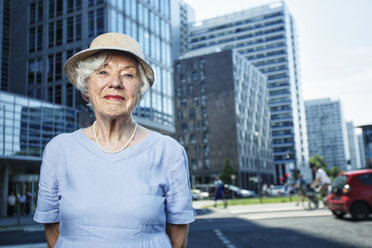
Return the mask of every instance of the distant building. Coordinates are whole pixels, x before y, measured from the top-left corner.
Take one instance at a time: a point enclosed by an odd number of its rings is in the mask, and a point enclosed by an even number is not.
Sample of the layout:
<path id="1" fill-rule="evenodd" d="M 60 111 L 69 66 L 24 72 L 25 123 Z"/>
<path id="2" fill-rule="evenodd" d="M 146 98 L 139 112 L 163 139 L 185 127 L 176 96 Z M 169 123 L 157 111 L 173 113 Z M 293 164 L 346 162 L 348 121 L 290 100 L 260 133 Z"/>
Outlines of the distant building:
<path id="1" fill-rule="evenodd" d="M 309 154 L 311 158 L 315 155 L 323 156 L 326 164 L 330 167 L 338 165 L 343 170 L 347 170 L 348 162 L 350 158 L 347 133 L 345 122 L 343 116 L 341 104 L 340 100 L 333 100 L 329 98 L 319 99 L 305 101 L 307 132 L 309 148 Z"/>
<path id="2" fill-rule="evenodd" d="M 274 183 L 275 173 L 272 154 L 267 82 L 266 76 L 261 73 L 241 55 L 231 50 L 222 52 L 185 58 L 175 62 L 174 74 L 176 106 L 176 131 L 175 138 L 187 149 L 192 185 L 200 184 L 213 183 L 216 177 L 220 172 L 226 158 L 229 158 L 237 174 L 237 184 L 245 188 L 258 190 L 257 178 L 261 177 L 263 182 Z"/>
<path id="3" fill-rule="evenodd" d="M 361 164 L 361 168 L 367 168 L 366 165 L 365 148 L 363 139 L 363 135 L 362 134 L 358 134 L 360 135 L 357 135 L 358 142 L 359 144 L 359 148 Z"/>
<path id="4" fill-rule="evenodd" d="M 166 133 L 174 132 L 173 94 L 171 45 L 170 1 L 153 1 L 131 0 L 122 1 L 112 0 L 76 0 L 72 1 L 52 0 L 14 1 L 7 0 L 0 3 L 1 11 L 5 10 L 0 37 L 3 38 L 0 42 L 3 58 L 2 63 L 5 67 L 1 69 L 4 73 L 1 83 L 1 89 L 34 98 L 79 109 L 85 109 L 85 104 L 80 95 L 67 80 L 63 72 L 63 66 L 66 60 L 75 53 L 87 48 L 97 35 L 107 32 L 116 32 L 128 34 L 138 40 L 143 48 L 146 59 L 155 70 L 156 82 L 150 91 L 141 102 L 134 112 L 134 116 L 139 123 Z M 8 19 L 10 13 L 11 23 Z"/>
<path id="5" fill-rule="evenodd" d="M 189 23 L 195 22 L 195 13 L 194 9 L 182 0 L 170 0 L 171 8 L 171 15 L 172 37 L 172 54 L 173 60 L 178 59 L 183 53 L 187 52 L 188 48 L 188 37 L 189 27 L 188 29 Z"/>
<path id="6" fill-rule="evenodd" d="M 364 147 L 364 151 L 366 162 L 366 168 L 372 168 L 372 125 L 362 125 L 364 126 L 359 126 L 362 130 L 362 134 Z"/>
<path id="7" fill-rule="evenodd" d="M 196 22 L 189 27 L 189 52 L 183 56 L 193 56 L 201 52 L 213 52 L 231 49 L 235 49 L 268 77 L 269 101 L 271 117 L 272 144 L 275 164 L 278 170 L 290 171 L 296 166 L 304 175 L 305 179 L 310 180 L 311 176 L 309 164 L 306 126 L 300 75 L 299 55 L 295 22 L 284 1 L 279 1 L 274 3 Z"/>
<path id="8" fill-rule="evenodd" d="M 348 141 L 350 153 L 350 169 L 353 170 L 362 168 L 361 164 L 359 144 L 357 138 L 357 137 L 355 134 L 355 127 L 353 123 L 354 122 L 348 122 L 346 123 L 347 129 Z"/>
<path id="9" fill-rule="evenodd" d="M 1 203 L 0 210 L 0 216 L 6 216 L 7 202 L 8 193 L 12 191 L 19 193 L 26 190 L 35 193 L 37 192 L 38 175 L 43 152 L 45 145 L 55 136 L 61 133 L 66 133 L 74 131 L 78 128 L 78 111 L 72 108 L 60 105 L 52 104 L 48 102 L 30 98 L 12 93 L 1 91 L 0 97 L 0 176 Z M 36 196 L 30 207 L 35 207 Z"/>

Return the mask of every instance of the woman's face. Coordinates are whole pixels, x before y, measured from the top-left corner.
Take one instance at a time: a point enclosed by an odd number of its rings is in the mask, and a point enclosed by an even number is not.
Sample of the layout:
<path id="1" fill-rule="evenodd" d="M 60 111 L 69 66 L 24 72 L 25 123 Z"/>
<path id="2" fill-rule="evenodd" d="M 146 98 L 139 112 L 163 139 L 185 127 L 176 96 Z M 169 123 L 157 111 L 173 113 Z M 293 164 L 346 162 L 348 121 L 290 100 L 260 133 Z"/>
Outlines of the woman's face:
<path id="1" fill-rule="evenodd" d="M 130 56 L 123 53 L 112 53 L 111 59 L 104 67 L 93 74 L 88 80 L 88 96 L 94 108 L 96 114 L 103 115 L 107 117 L 116 118 L 130 115 L 131 114 L 139 99 L 139 95 L 141 84 L 140 74 L 138 68 L 138 62 Z"/>

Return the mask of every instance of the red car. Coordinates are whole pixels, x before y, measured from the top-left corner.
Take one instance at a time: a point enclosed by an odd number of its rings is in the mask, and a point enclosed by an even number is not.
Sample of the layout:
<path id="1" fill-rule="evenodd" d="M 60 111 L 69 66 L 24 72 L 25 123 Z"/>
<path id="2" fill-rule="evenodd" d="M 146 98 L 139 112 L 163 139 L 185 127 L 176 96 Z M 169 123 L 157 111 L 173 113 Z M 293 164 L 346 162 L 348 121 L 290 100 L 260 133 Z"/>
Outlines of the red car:
<path id="1" fill-rule="evenodd" d="M 363 170 L 348 171 L 339 174 L 334 180 L 332 184 L 332 190 L 331 194 L 327 197 L 328 207 L 336 217 L 343 217 L 347 213 L 351 213 L 352 219 L 356 220 L 367 219 L 372 212 L 372 169 L 365 169 Z"/>

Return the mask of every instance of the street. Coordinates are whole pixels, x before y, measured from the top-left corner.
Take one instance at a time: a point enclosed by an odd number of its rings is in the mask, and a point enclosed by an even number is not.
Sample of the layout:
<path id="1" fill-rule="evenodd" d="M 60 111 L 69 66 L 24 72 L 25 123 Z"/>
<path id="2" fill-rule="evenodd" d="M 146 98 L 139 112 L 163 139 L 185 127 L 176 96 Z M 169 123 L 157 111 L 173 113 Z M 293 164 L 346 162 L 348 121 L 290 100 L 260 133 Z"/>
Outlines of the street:
<path id="1" fill-rule="evenodd" d="M 349 219 L 338 219 L 332 216 L 331 212 L 325 209 L 311 210 L 304 210 L 299 207 L 293 207 L 294 203 L 286 204 L 270 204 L 251 206 L 245 206 L 229 207 L 225 210 L 220 208 L 209 210 L 198 210 L 199 214 L 196 221 L 190 225 L 189 240 L 189 247 L 196 248 L 251 248 L 258 247 L 262 248 L 269 247 L 284 248 L 299 247 L 303 248 L 318 247 L 336 248 L 357 247 L 372 247 L 372 219 L 366 221 L 354 222 Z"/>
<path id="2" fill-rule="evenodd" d="M 197 209 L 198 215 L 195 222 L 190 225 L 188 243 L 188 247 L 193 248 L 236 248 L 273 247 L 278 248 L 282 247 L 289 248 L 293 247 L 310 248 L 316 247 L 319 248 L 347 248 L 372 248 L 372 220 L 355 222 L 351 221 L 350 218 L 340 219 L 335 218 L 327 209 L 305 210 L 300 206 L 296 208 L 295 203 L 281 203 L 277 204 L 270 204 L 235 206 L 230 206 L 226 209 L 222 208 L 201 209 Z M 25 231 L 4 231 L 0 232 L 0 247 L 5 248 L 14 248 L 45 247 L 45 239 L 40 227 L 36 227 L 30 228 L 25 228 Z"/>

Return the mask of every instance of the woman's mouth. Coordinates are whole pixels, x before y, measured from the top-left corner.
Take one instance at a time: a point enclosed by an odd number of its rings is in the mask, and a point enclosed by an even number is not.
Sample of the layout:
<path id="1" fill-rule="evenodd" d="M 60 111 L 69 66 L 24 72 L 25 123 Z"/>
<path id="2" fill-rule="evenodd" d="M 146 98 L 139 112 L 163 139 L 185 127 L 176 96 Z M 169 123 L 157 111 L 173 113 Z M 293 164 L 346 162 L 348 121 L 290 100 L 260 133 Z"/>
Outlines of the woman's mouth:
<path id="1" fill-rule="evenodd" d="M 115 101 L 122 101 L 124 98 L 118 95 L 108 95 L 104 97 L 106 98 L 104 99 Z"/>

